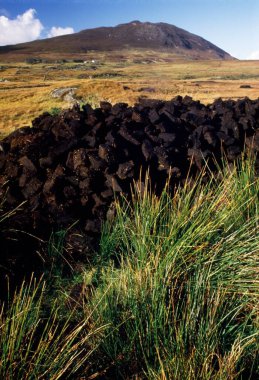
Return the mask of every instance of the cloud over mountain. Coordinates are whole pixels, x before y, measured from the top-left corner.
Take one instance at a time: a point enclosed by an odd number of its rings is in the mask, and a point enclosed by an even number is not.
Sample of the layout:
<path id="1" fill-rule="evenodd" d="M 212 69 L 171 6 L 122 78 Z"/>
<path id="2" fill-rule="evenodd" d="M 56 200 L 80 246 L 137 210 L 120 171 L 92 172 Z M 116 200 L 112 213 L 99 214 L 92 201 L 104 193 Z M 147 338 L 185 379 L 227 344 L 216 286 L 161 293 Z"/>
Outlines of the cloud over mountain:
<path id="1" fill-rule="evenodd" d="M 52 27 L 50 31 L 47 36 L 47 37 L 52 38 L 50 37 L 55 37 L 65 35 L 71 34 L 75 32 L 73 28 L 71 27 L 64 27 L 66 28 L 60 27 L 54 27 L 56 26 Z"/>
<path id="2" fill-rule="evenodd" d="M 4 15 L 0 16 L 0 45 L 14 44 L 37 39 L 41 33 L 44 28 L 42 24 L 38 18 L 36 18 L 36 13 L 35 9 L 30 9 L 22 14 L 17 16 L 15 19 L 11 19 L 5 16 Z"/>
<path id="3" fill-rule="evenodd" d="M 56 26 L 53 26 L 47 34 L 45 28 L 39 18 L 37 18 L 35 9 L 28 9 L 27 11 L 13 19 L 10 18 L 2 12 L 0 14 L 0 46 L 15 44 L 19 43 L 28 42 L 41 38 L 44 31 L 45 36 L 50 37 L 54 37 L 74 33 L 74 29 L 70 27 L 66 27 L 64 28 Z"/>

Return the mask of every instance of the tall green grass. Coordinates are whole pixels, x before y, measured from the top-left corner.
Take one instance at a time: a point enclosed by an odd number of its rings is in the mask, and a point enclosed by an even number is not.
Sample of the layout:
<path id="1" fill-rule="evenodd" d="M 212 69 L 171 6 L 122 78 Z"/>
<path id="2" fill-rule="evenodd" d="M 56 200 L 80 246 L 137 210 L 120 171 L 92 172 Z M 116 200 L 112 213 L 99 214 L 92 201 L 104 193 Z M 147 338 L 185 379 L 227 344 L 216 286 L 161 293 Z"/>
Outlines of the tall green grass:
<path id="1" fill-rule="evenodd" d="M 95 327 L 91 313 L 78 323 L 74 315 L 76 311 L 65 305 L 67 299 L 59 297 L 55 300 L 49 296 L 54 286 L 50 276 L 54 273 L 46 271 L 47 284 L 43 279 L 37 280 L 32 276 L 29 282 L 24 281 L 14 293 L 10 292 L 6 303 L 0 301 L 0 379 L 7 380 L 53 380 L 77 378 L 83 371 L 86 375 L 90 369 L 89 359 L 98 346 L 100 340 L 106 326 Z M 51 236 L 48 253 L 54 255 L 53 262 L 56 278 L 60 274 L 56 269 L 57 256 L 62 254 L 64 230 L 59 233 Z M 21 209 L 23 203 L 16 208 L 8 212 L 3 211 L 5 199 L 0 200 L 0 234 L 5 221 Z"/>
<path id="2" fill-rule="evenodd" d="M 217 179 L 211 174 L 211 180 L 204 186 L 202 173 L 193 186 L 187 181 L 184 187 L 176 189 L 174 197 L 170 196 L 167 187 L 159 198 L 150 192 L 150 182 L 146 180 L 144 189 L 136 183 L 131 204 L 125 199 L 116 203 L 117 216 L 113 224 L 106 224 L 103 230 L 98 266 L 92 280 L 97 288 L 90 306 L 95 308 L 94 317 L 100 325 L 110 324 L 109 333 L 100 345 L 116 378 L 129 378 L 134 374 L 135 378 L 188 380 L 201 379 L 252 379 L 259 375 L 257 357 L 259 336 L 258 301 L 258 261 L 259 257 L 258 214 L 258 197 L 259 183 L 254 174 L 252 161 L 243 161 L 231 168 L 225 165 Z"/>
<path id="3" fill-rule="evenodd" d="M 60 321 L 59 305 L 54 302 L 48 315 L 44 312 L 43 307 L 45 304 L 44 298 L 46 294 L 46 285 L 43 280 L 37 281 L 32 278 L 29 284 L 23 283 L 19 290 L 16 292 L 9 305 L 2 305 L 0 311 L 0 378 L 5 380 L 46 379 L 53 380 L 74 378 L 79 371 L 87 373 L 89 367 L 88 360 L 92 353 L 96 348 L 98 344 L 97 338 L 103 330 L 103 327 L 95 328 L 91 320 L 90 315 L 82 322 L 75 326 L 71 322 L 72 313 L 67 314 L 65 320 L 62 317 L 62 324 Z"/>
<path id="4" fill-rule="evenodd" d="M 258 378 L 259 326 L 259 285 L 258 275 L 259 253 L 259 213 L 258 206 L 259 182 L 254 172 L 254 161 L 248 158 L 230 167 L 226 163 L 216 176 L 211 173 L 209 181 L 204 185 L 204 172 L 194 183 L 187 180 L 185 186 L 176 188 L 172 197 L 168 184 L 160 196 L 154 195 L 150 181 L 147 176 L 145 184 L 135 183 L 131 201 L 122 197 L 115 202 L 116 214 L 114 222 L 104 224 L 99 249 L 94 264 L 88 265 L 83 273 L 74 273 L 75 278 L 65 278 L 63 272 L 55 269 L 62 257 L 64 231 L 52 236 L 49 245 L 49 254 L 54 254 L 53 265 L 45 275 L 49 282 L 31 279 L 30 283 L 23 283 L 7 305 L 0 305 L 0 379 L 14 380 L 35 379 L 103 379 L 200 380 L 245 380 Z M 71 303 L 71 291 L 74 283 L 83 287 L 84 292 Z"/>

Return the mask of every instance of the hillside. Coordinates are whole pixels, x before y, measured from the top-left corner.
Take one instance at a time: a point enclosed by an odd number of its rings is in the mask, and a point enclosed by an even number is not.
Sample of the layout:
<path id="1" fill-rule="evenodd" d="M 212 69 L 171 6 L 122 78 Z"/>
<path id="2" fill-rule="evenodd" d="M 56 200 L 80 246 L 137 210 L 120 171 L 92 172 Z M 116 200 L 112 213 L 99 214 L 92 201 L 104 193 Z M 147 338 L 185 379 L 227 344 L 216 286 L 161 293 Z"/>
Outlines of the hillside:
<path id="1" fill-rule="evenodd" d="M 152 23 L 148 22 L 132 21 L 132 22 L 118 25 L 114 27 L 103 27 L 92 29 L 87 29 L 70 35 L 62 36 L 20 44 L 0 47 L 0 60 L 10 56 L 22 57 L 31 56 L 46 56 L 61 53 L 65 56 L 70 54 L 75 55 L 85 54 L 90 51 L 121 51 L 125 50 L 136 49 L 168 52 L 182 59 L 234 59 L 228 53 L 204 39 L 187 31 L 166 23 Z"/>

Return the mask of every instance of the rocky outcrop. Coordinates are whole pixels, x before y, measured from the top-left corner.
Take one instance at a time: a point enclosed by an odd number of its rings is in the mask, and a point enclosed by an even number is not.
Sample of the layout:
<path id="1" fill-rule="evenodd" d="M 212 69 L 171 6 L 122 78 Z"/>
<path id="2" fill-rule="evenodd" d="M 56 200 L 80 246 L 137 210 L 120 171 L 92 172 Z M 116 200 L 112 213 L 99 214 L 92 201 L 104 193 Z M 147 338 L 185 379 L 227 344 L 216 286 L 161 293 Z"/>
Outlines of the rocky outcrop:
<path id="1" fill-rule="evenodd" d="M 71 104 L 75 104 L 78 103 L 74 96 L 75 96 L 75 91 L 78 89 L 74 87 L 67 87 L 65 88 L 58 88 L 53 90 L 51 94 L 51 95 L 53 98 L 57 98 L 67 102 Z"/>

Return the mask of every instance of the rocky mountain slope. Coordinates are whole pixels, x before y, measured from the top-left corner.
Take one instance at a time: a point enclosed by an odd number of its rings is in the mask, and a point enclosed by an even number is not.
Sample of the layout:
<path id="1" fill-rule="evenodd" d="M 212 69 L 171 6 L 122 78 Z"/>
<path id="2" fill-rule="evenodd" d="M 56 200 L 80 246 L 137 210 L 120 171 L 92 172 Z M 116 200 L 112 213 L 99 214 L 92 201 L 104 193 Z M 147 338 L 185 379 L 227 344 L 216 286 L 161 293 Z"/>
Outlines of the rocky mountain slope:
<path id="1" fill-rule="evenodd" d="M 0 47 L 0 59 L 6 54 L 29 55 L 54 54 L 58 53 L 71 54 L 87 53 L 89 51 L 118 51 L 126 49 L 139 49 L 161 51 L 166 51 L 182 58 L 195 59 L 234 59 L 228 53 L 204 39 L 187 31 L 166 23 L 155 23 L 135 21 L 118 25 L 114 27 L 103 27 L 92 29 L 87 29 L 80 32 L 69 35 L 57 37 L 10 46 Z"/>

